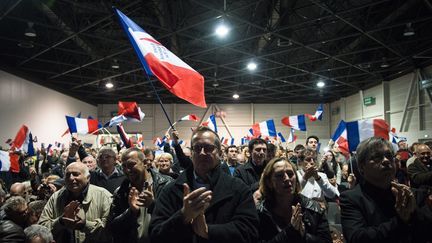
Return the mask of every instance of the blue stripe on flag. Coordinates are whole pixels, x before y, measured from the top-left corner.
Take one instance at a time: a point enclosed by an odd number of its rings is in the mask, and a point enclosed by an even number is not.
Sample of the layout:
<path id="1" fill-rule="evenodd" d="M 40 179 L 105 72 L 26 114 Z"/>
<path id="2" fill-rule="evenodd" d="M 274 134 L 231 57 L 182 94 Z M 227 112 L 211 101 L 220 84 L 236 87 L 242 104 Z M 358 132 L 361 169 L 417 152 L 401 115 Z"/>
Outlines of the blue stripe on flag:
<path id="1" fill-rule="evenodd" d="M 360 142 L 360 137 L 359 130 L 358 121 L 353 121 L 355 122 L 347 122 L 346 124 L 349 147 L 350 152 L 355 151 L 357 147 Z"/>
<path id="2" fill-rule="evenodd" d="M 298 125 L 300 130 L 302 131 L 306 131 L 305 115 L 304 114 L 302 115 L 298 115 Z"/>
<path id="3" fill-rule="evenodd" d="M 77 133 L 77 129 L 75 119 L 74 117 L 66 116 L 66 120 L 71 134 L 73 133 Z"/>
<path id="4" fill-rule="evenodd" d="M 270 120 L 268 120 L 266 121 L 269 135 L 270 136 L 274 137 L 277 136 L 276 130 L 275 127 L 274 120 L 272 119 Z"/>
<path id="5" fill-rule="evenodd" d="M 332 140 L 335 141 L 339 138 L 345 129 L 346 127 L 346 123 L 342 120 L 341 120 L 338 125 L 334 134 L 332 137 Z"/>
<path id="6" fill-rule="evenodd" d="M 281 142 L 286 142 L 286 141 L 281 132 L 279 132 L 278 134 L 279 138 L 280 136 Z"/>

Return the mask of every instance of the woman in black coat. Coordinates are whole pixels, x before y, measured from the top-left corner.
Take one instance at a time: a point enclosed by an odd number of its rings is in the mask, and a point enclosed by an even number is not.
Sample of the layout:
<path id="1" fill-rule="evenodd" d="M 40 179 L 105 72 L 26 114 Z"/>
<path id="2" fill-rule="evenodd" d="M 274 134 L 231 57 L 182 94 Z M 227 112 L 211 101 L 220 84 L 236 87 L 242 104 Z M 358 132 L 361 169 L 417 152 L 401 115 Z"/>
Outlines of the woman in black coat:
<path id="1" fill-rule="evenodd" d="M 301 191 L 300 184 L 296 176 L 296 170 L 295 165 L 283 158 L 275 158 L 268 163 L 265 168 L 261 177 L 259 188 L 262 197 L 257 206 L 260 222 L 260 242 L 332 242 L 328 223 L 324 211 L 316 201 L 307 198 L 298 193 Z"/>

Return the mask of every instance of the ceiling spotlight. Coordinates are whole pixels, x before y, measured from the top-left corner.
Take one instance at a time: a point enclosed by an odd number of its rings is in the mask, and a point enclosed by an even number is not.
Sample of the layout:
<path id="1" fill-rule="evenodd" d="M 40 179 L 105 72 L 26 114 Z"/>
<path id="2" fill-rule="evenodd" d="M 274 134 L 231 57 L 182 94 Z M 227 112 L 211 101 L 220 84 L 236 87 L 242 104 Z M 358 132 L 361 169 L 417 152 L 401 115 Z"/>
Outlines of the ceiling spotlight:
<path id="1" fill-rule="evenodd" d="M 107 83 L 105 85 L 106 88 L 110 89 L 114 87 L 114 85 L 111 81 L 107 81 Z"/>
<path id="2" fill-rule="evenodd" d="M 214 87 L 218 87 L 219 85 L 220 84 L 216 81 L 212 83 L 213 88 Z"/>
<path id="3" fill-rule="evenodd" d="M 113 59 L 112 62 L 111 67 L 114 69 L 119 69 L 120 65 L 119 67 L 118 60 L 117 59 Z"/>
<path id="4" fill-rule="evenodd" d="M 382 62 L 380 66 L 382 68 L 388 68 L 390 65 L 387 61 L 385 57 L 384 57 Z"/>
<path id="5" fill-rule="evenodd" d="M 220 23 L 222 24 L 219 24 L 216 28 L 215 32 L 218 37 L 223 38 L 229 33 L 229 29 L 224 23 Z"/>
<path id="6" fill-rule="evenodd" d="M 321 81 L 317 82 L 316 86 L 320 88 L 323 88 L 325 86 L 325 82 Z"/>
<path id="7" fill-rule="evenodd" d="M 239 99 L 239 97 L 240 97 L 238 93 L 234 93 L 232 97 L 235 99 Z"/>
<path id="8" fill-rule="evenodd" d="M 252 71 L 256 70 L 257 66 L 258 65 L 254 62 L 249 62 L 247 65 L 247 69 L 251 71 Z"/>
<path id="9" fill-rule="evenodd" d="M 424 137 L 427 138 L 430 136 L 427 134 L 425 134 Z"/>
<path id="10" fill-rule="evenodd" d="M 33 41 L 23 41 L 21 42 L 20 42 L 17 44 L 19 47 L 29 49 L 34 47 L 33 43 L 31 42 Z"/>
<path id="11" fill-rule="evenodd" d="M 413 28 L 412 29 L 412 25 L 411 23 L 407 23 L 403 35 L 406 36 L 406 37 L 415 35 L 415 32 Z"/>
<path id="12" fill-rule="evenodd" d="M 28 22 L 27 24 L 28 26 L 25 31 L 24 34 L 25 36 L 30 37 L 35 37 L 37 36 L 36 32 L 33 28 L 34 23 L 32 22 Z"/>

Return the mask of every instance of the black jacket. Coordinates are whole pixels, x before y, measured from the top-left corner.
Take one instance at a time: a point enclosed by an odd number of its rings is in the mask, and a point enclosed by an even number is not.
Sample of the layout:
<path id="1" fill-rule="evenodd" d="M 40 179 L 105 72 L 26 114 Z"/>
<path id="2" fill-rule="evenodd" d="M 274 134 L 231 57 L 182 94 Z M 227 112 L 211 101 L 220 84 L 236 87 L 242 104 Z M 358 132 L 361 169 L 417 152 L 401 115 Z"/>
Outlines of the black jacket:
<path id="1" fill-rule="evenodd" d="M 187 183 L 193 189 L 193 167 L 190 167 L 179 176 L 179 178 L 165 187 L 157 201 L 155 207 L 152 217 L 149 230 L 152 243 L 200 242 L 237 243 L 245 243 L 256 242 L 258 235 L 258 218 L 252 196 L 246 185 L 237 179 L 226 174 L 221 171 L 220 166 L 218 166 L 211 172 L 210 179 L 210 190 L 213 191 L 211 203 L 205 214 L 206 221 L 208 225 L 208 230 L 209 240 L 204 239 L 193 233 L 192 225 L 183 223 L 183 216 L 180 210 L 183 205 L 183 183 Z"/>
<path id="2" fill-rule="evenodd" d="M 112 194 L 113 194 L 116 189 L 120 186 L 125 179 L 126 177 L 122 171 L 118 169 L 118 173 L 110 176 L 107 180 L 100 169 L 98 169 L 98 170 L 90 172 L 90 184 L 105 188 L 107 190 Z"/>
<path id="3" fill-rule="evenodd" d="M 130 187 L 130 181 L 127 179 L 125 179 L 118 189 L 114 191 L 113 198 L 113 203 L 111 208 L 108 222 L 108 226 L 113 234 L 114 242 L 120 242 L 124 243 L 128 242 L 137 242 L 136 236 L 137 234 L 137 229 L 139 226 L 137 222 L 137 218 L 128 210 L 129 206 L 128 202 L 128 198 Z M 148 170 L 151 174 L 153 181 L 153 188 L 155 200 L 159 197 L 163 187 L 173 180 L 171 177 L 161 174 L 152 170 Z M 148 210 L 150 214 L 153 209 L 155 204 L 152 204 Z"/>
<path id="4" fill-rule="evenodd" d="M 251 159 L 248 159 L 250 160 L 246 163 L 237 167 L 236 171 L 234 173 L 234 177 L 236 177 L 242 180 L 245 184 L 249 186 L 252 192 L 254 192 L 258 189 L 260 177 L 265 166 L 257 166 L 252 163 Z"/>
<path id="5" fill-rule="evenodd" d="M 21 227 L 10 220 L 7 217 L 0 220 L 0 242 L 5 243 L 12 243 L 25 242 L 25 235 L 22 227 Z"/>
<path id="6" fill-rule="evenodd" d="M 405 224 L 397 215 L 395 208 L 395 199 L 390 189 L 384 190 L 375 187 L 364 181 L 351 190 L 346 191 L 342 193 L 340 198 L 341 214 L 341 220 L 344 237 L 347 243 L 356 243 L 364 242 L 371 243 L 375 242 L 379 243 L 388 242 L 422 242 L 417 239 L 423 238 L 423 234 L 416 225 L 421 224 L 417 215 L 417 210 L 412 217 L 410 224 Z"/>
<path id="7" fill-rule="evenodd" d="M 299 195 L 297 202 L 293 203 L 294 206 L 298 202 L 301 204 L 303 217 L 303 222 L 305 226 L 305 235 L 302 237 L 300 233 L 290 225 L 286 227 L 279 232 L 277 224 L 270 210 L 270 205 L 264 201 L 260 202 L 257 207 L 260 220 L 260 243 L 269 242 L 275 243 L 284 242 L 291 242 L 295 243 L 300 242 L 305 242 L 309 243 L 316 242 L 332 242 L 328 223 L 324 211 L 320 206 L 318 202 L 305 197 L 301 195 Z"/>
<path id="8" fill-rule="evenodd" d="M 221 162 L 221 167 L 222 171 L 228 174 L 229 175 L 231 175 L 230 171 L 229 166 L 227 162 Z M 237 163 L 234 167 L 235 169 L 238 168 L 238 164 Z M 232 176 L 234 176 L 235 171 L 234 169 L 234 174 L 233 172 Z"/>
<path id="9" fill-rule="evenodd" d="M 411 187 L 416 188 L 418 188 L 422 186 L 432 186 L 432 166 L 431 164 L 429 168 L 422 163 L 419 159 L 416 159 L 408 168 L 408 174 L 410 179 L 411 185 Z"/>

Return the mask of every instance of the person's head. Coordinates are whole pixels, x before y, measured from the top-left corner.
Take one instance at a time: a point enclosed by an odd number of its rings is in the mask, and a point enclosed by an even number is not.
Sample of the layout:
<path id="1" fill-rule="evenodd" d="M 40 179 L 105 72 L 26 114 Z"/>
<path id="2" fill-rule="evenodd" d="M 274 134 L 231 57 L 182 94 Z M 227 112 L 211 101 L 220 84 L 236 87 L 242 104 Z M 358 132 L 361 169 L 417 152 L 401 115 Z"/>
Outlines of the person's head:
<path id="1" fill-rule="evenodd" d="M 61 153 L 60 158 L 60 162 L 62 163 L 66 163 L 67 159 L 68 159 L 69 153 L 68 151 L 63 151 L 65 152 Z"/>
<path id="2" fill-rule="evenodd" d="M 24 227 L 27 221 L 28 215 L 28 208 L 26 200 L 23 197 L 19 196 L 13 196 L 8 199 L 7 199 L 2 207 L 2 209 L 5 213 L 5 214 L 10 220 L 19 225 L 23 227 Z"/>
<path id="3" fill-rule="evenodd" d="M 159 170 L 162 174 L 167 174 L 170 172 L 173 162 L 173 158 L 171 154 L 169 153 L 163 153 L 156 157 L 155 162 L 156 160 L 156 165 Z"/>
<path id="4" fill-rule="evenodd" d="M 72 193 L 72 195 L 76 196 L 80 194 L 87 186 L 89 183 L 90 177 L 90 173 L 88 167 L 84 164 L 80 162 L 73 162 L 66 167 L 65 172 L 65 185 L 67 190 Z"/>
<path id="5" fill-rule="evenodd" d="M 413 142 L 409 148 L 409 151 L 414 154 L 417 146 L 421 143 L 418 142 L 414 142 L 414 144 Z"/>
<path id="6" fill-rule="evenodd" d="M 408 147 L 406 140 L 401 140 L 396 144 L 398 145 L 398 149 L 401 150 L 406 150 Z"/>
<path id="7" fill-rule="evenodd" d="M 304 170 L 306 170 L 311 167 L 318 167 L 317 154 L 316 150 L 310 147 L 306 147 L 305 149 L 301 150 L 298 156 L 298 160 L 300 165 L 302 166 Z"/>
<path id="8" fill-rule="evenodd" d="M 238 153 L 237 156 L 237 163 L 242 164 L 244 164 L 246 161 L 246 159 L 243 153 Z"/>
<path id="9" fill-rule="evenodd" d="M 331 162 L 336 163 L 336 161 L 335 154 L 330 150 L 324 153 L 324 157 L 326 162 Z"/>
<path id="10" fill-rule="evenodd" d="M 349 166 L 346 162 L 345 164 L 343 164 L 341 168 L 341 172 L 343 176 L 348 177 L 349 173 Z"/>
<path id="11" fill-rule="evenodd" d="M 236 164 L 238 161 L 237 156 L 239 153 L 239 151 L 236 145 L 231 145 L 226 148 L 226 150 L 227 162 L 231 164 Z"/>
<path id="12" fill-rule="evenodd" d="M 51 232 L 47 227 L 40 225 L 35 224 L 26 228 L 24 231 L 26 238 L 26 243 L 55 243 L 53 236 Z"/>
<path id="13" fill-rule="evenodd" d="M 216 133 L 208 127 L 201 126 L 193 131 L 191 140 L 192 154 L 192 160 L 194 169 L 196 174 L 204 179 L 205 179 L 207 174 L 220 164 L 220 159 L 222 155 L 220 139 Z"/>
<path id="14" fill-rule="evenodd" d="M 305 146 L 304 146 L 300 144 L 299 144 L 295 146 L 293 150 L 293 155 L 296 157 L 298 157 L 298 155 L 300 152 L 300 151 L 305 149 Z"/>
<path id="15" fill-rule="evenodd" d="M 423 144 L 419 144 L 416 148 L 415 154 L 416 154 L 417 159 L 424 164 L 429 164 L 430 162 L 431 155 L 432 151 L 431 150 L 427 145 Z"/>
<path id="16" fill-rule="evenodd" d="M 145 177 L 147 172 L 147 168 L 144 161 L 145 161 L 145 155 L 140 149 L 133 147 L 124 151 L 121 158 L 123 171 L 128 179 L 133 183 L 137 182 L 141 182 L 145 181 Z"/>
<path id="17" fill-rule="evenodd" d="M 86 164 L 90 171 L 94 171 L 96 169 L 97 165 L 96 160 L 92 155 L 89 155 L 84 158 L 83 157 L 82 163 Z"/>
<path id="18" fill-rule="evenodd" d="M 285 158 L 274 158 L 268 162 L 266 166 L 263 171 L 259 184 L 259 190 L 265 200 L 272 204 L 276 203 L 276 198 L 283 196 L 293 196 L 298 194 L 301 190 L 300 184 L 297 178 L 296 173 L 296 169 L 295 165 L 290 162 Z"/>
<path id="19" fill-rule="evenodd" d="M 317 150 L 317 147 L 319 142 L 319 138 L 317 136 L 313 135 L 309 136 L 308 136 L 306 140 L 306 147 L 313 148 L 311 149 Z"/>
<path id="20" fill-rule="evenodd" d="M 264 166 L 265 162 L 267 158 L 267 145 L 266 141 L 260 138 L 253 138 L 248 145 L 250 155 L 251 153 L 251 158 L 254 163 L 259 166 Z"/>
<path id="21" fill-rule="evenodd" d="M 389 141 L 379 137 L 371 137 L 361 142 L 358 146 L 356 151 L 357 155 L 357 159 L 358 169 L 360 174 L 365 181 L 375 186 L 383 189 L 387 189 L 391 186 L 391 182 L 394 177 L 396 171 L 394 161 L 394 152 L 392 146 Z"/>
<path id="22" fill-rule="evenodd" d="M 144 153 L 144 161 L 143 159 L 144 164 L 147 168 L 151 168 L 155 157 L 155 152 L 151 149 L 147 148 L 146 150 L 145 148 L 143 155 Z"/>
<path id="23" fill-rule="evenodd" d="M 110 174 L 115 169 L 116 161 L 116 153 L 112 148 L 108 147 L 104 147 L 102 148 L 101 148 L 98 154 L 97 161 L 97 163 L 100 169 L 106 174 Z"/>
<path id="24" fill-rule="evenodd" d="M 274 144 L 270 143 L 268 143 L 267 146 L 267 158 L 265 159 L 269 160 L 274 159 L 272 158 L 276 157 L 276 154 L 277 148 Z"/>
<path id="25" fill-rule="evenodd" d="M 250 158 L 250 154 L 249 147 L 245 147 L 242 151 L 243 156 L 244 154 L 245 160 L 246 161 Z"/>
<path id="26" fill-rule="evenodd" d="M 10 192 L 10 196 L 20 196 L 24 198 L 26 198 L 26 189 L 24 183 L 20 183 L 18 182 L 13 184 L 12 184 L 9 191 Z"/>
<path id="27" fill-rule="evenodd" d="M 335 175 L 335 173 L 333 171 L 329 170 L 327 172 L 326 170 L 326 175 L 331 185 L 332 185 L 336 187 L 337 187 L 337 181 Z"/>
<path id="28" fill-rule="evenodd" d="M 35 200 L 37 201 L 33 201 L 28 204 L 28 214 L 27 225 L 37 224 L 38 221 L 41 215 L 43 210 L 46 203 L 46 201 L 42 200 Z"/>

